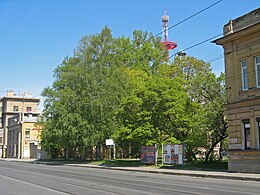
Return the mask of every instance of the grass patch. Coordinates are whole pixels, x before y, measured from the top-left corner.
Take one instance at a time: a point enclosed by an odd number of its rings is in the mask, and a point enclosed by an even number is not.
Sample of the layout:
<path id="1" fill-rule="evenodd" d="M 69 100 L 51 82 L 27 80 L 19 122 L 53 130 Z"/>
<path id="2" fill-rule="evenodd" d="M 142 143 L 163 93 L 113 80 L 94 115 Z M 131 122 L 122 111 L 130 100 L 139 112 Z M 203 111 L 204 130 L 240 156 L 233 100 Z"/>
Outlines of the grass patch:
<path id="1" fill-rule="evenodd" d="M 139 162 L 141 161 L 137 159 L 118 159 L 116 160 L 111 160 L 95 161 L 91 162 L 90 164 L 98 165 L 103 166 L 120 167 L 138 167 L 143 165 Z"/>
<path id="2" fill-rule="evenodd" d="M 160 168 L 176 169 L 189 170 L 207 171 L 228 171 L 228 162 L 224 161 L 215 161 L 211 162 L 207 162 L 209 163 L 201 162 L 186 163 L 185 166 L 177 166 L 169 165 L 161 166 Z"/>
<path id="3" fill-rule="evenodd" d="M 60 159 L 52 159 L 48 160 L 38 160 L 47 164 L 55 164 L 59 165 L 68 164 L 86 164 L 102 166 L 120 167 L 135 167 L 142 166 L 139 159 L 125 159 L 107 160 L 76 160 L 70 159 L 72 160 L 66 159 L 68 160 Z"/>
<path id="4" fill-rule="evenodd" d="M 55 164 L 59 165 L 70 164 L 87 164 L 100 166 L 115 167 L 142 167 L 166 169 L 173 169 L 188 170 L 209 171 L 227 171 L 228 169 L 228 162 L 226 161 L 215 161 L 206 163 L 202 161 L 195 162 L 191 163 L 185 163 L 185 166 L 171 165 L 167 165 L 161 166 L 161 162 L 159 160 L 158 165 L 158 166 L 153 165 L 141 164 L 140 160 L 138 159 L 126 159 L 106 160 L 98 160 L 100 161 L 94 160 L 93 161 L 87 160 L 71 160 L 57 159 L 53 159 L 51 160 L 43 161 L 47 164 Z"/>
<path id="5" fill-rule="evenodd" d="M 139 159 L 118 159 L 116 160 L 108 161 L 110 160 L 96 161 L 90 162 L 90 164 L 93 164 L 102 166 L 121 167 L 147 167 L 165 169 L 175 169 L 190 170 L 209 171 L 227 171 L 228 169 L 228 162 L 224 161 L 215 161 L 206 163 L 201 161 L 200 162 L 186 163 L 185 166 L 171 165 L 167 165 L 161 166 L 161 164 L 158 164 L 158 166 L 153 165 L 141 164 Z"/>

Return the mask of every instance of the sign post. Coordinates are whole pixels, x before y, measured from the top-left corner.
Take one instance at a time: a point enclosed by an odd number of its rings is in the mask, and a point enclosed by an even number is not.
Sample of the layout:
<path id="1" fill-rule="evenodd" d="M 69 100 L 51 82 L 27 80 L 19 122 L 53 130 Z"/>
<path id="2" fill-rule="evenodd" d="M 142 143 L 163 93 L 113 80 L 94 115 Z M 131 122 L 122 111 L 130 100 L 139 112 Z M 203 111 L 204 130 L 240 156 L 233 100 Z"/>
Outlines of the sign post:
<path id="1" fill-rule="evenodd" d="M 112 156 L 111 152 L 112 154 L 111 147 L 113 147 L 114 148 L 113 153 L 113 158 L 115 161 L 115 153 L 116 151 L 114 141 L 113 139 L 106 139 L 106 146 L 110 147 L 109 148 L 109 159 L 112 160 Z"/>
<path id="2" fill-rule="evenodd" d="M 113 158 L 115 161 L 116 157 L 116 150 L 115 145 L 114 143 L 114 149 Z"/>
<path id="3" fill-rule="evenodd" d="M 157 144 L 155 144 L 155 150 L 156 148 L 155 157 L 155 164 L 157 167 L 158 161 L 158 155 Z"/>
<path id="4" fill-rule="evenodd" d="M 164 145 L 162 143 L 162 167 L 164 164 Z"/>

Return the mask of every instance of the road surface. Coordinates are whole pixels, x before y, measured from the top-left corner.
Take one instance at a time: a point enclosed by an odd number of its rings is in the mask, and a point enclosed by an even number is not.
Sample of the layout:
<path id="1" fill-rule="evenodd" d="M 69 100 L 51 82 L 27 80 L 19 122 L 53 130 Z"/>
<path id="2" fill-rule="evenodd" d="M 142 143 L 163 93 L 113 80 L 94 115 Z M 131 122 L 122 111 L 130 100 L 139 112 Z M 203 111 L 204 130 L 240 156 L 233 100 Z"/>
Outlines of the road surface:
<path id="1" fill-rule="evenodd" d="M 227 194 L 231 195 L 254 194 L 260 194 L 260 183 L 253 181 L 247 181 L 206 178 L 184 176 L 170 175 L 124 171 L 101 169 L 78 167 L 74 167 L 59 165 L 49 165 L 35 164 L 16 162 L 0 161 L 0 194 L 8 195 L 9 194 L 30 195 L 35 194 L 39 195 L 76 194 L 87 194 L 92 195 L 100 194 L 104 195 L 119 194 L 157 194 Z"/>

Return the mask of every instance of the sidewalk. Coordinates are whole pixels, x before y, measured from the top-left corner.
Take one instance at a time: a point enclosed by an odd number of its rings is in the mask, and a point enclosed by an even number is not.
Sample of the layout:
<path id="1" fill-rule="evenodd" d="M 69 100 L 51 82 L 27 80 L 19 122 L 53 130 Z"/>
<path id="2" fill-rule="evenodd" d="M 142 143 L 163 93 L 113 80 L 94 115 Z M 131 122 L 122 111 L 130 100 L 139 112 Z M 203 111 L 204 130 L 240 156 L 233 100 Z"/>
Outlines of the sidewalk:
<path id="1" fill-rule="evenodd" d="M 23 160 L 25 159 L 0 159 L 0 160 L 5 161 L 11 161 L 29 163 L 41 164 L 52 165 L 60 165 L 78 167 L 92 168 L 107 169 L 117 170 L 124 171 L 133 171 L 137 172 L 154 173 L 160 174 L 177 175 L 187 176 L 198 177 L 210 178 L 227 179 L 239 180 L 256 181 L 260 181 L 260 174 L 248 173 L 235 173 L 227 172 L 205 171 L 186 170 L 172 169 L 164 169 L 148 167 L 112 167 L 95 165 L 85 164 L 64 164 L 54 161 L 40 161 L 33 159 Z"/>
<path id="2" fill-rule="evenodd" d="M 202 171 L 187 170 L 169 169 L 163 169 L 147 167 L 110 167 L 94 165 L 84 164 L 66 164 L 66 166 L 86 167 L 91 168 L 96 168 L 109 169 L 125 171 L 134 171 L 139 172 L 154 173 L 161 174 L 176 175 L 189 176 L 198 177 L 211 178 L 228 179 L 239 180 L 256 181 L 260 181 L 260 174 L 246 173 L 238 173 L 222 172 Z"/>

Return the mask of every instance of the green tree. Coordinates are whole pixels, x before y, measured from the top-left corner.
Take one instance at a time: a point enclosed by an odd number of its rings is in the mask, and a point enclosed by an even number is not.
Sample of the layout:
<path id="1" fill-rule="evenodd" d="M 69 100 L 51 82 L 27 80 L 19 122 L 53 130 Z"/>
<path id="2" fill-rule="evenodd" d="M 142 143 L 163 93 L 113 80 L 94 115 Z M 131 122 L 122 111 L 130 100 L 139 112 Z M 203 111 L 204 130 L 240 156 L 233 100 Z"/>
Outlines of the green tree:
<path id="1" fill-rule="evenodd" d="M 84 156 L 85 149 L 96 146 L 98 159 L 101 157 L 99 151 L 106 138 L 112 134 L 117 125 L 114 119 L 115 114 L 121 99 L 122 99 L 128 90 L 127 83 L 127 74 L 124 74 L 125 67 L 117 62 L 119 56 L 115 55 L 118 48 L 115 46 L 116 40 L 112 37 L 110 29 L 104 28 L 100 34 L 83 37 L 73 57 L 66 58 L 60 66 L 56 68 L 54 76 L 56 79 L 51 87 L 44 88 L 43 95 L 46 97 L 43 124 L 44 128 L 43 135 L 43 147 L 52 154 L 51 146 L 55 143 L 56 147 L 68 154 L 72 150 L 74 157 L 79 156 Z M 59 132 L 55 133 L 55 128 Z"/>
<path id="2" fill-rule="evenodd" d="M 72 57 L 66 57 L 60 66 L 55 69 L 54 74 L 55 80 L 52 86 L 44 89 L 42 94 L 45 98 L 45 108 L 41 123 L 44 129 L 42 136 L 42 147 L 54 157 L 60 156 L 71 157 L 85 157 L 90 150 L 95 146 L 96 158 L 102 158 L 101 151 L 106 138 L 114 138 L 117 145 L 123 149 L 125 155 L 138 156 L 141 145 L 146 145 L 166 143 L 177 143 L 186 142 L 188 146 L 188 151 L 192 152 L 195 147 L 207 147 L 207 161 L 210 156 L 215 145 L 223 140 L 227 136 L 224 105 L 225 91 L 223 80 L 224 76 L 216 77 L 212 72 L 209 64 L 192 57 L 175 58 L 173 62 L 167 61 L 167 51 L 163 48 L 159 38 L 154 38 L 150 33 L 134 30 L 132 39 L 123 37 L 113 39 L 110 28 L 105 27 L 100 34 L 83 37 L 80 42 Z"/>
<path id="3" fill-rule="evenodd" d="M 128 97 L 124 99 L 120 110 L 117 117 L 122 127 L 115 132 L 114 137 L 118 143 L 120 143 L 122 147 L 126 147 L 127 153 L 130 146 L 130 153 L 133 155 L 138 155 L 141 145 L 147 145 L 167 143 L 180 143 L 184 141 L 187 133 L 186 128 L 189 124 L 189 108 L 190 101 L 184 88 L 178 78 L 171 78 L 160 73 L 164 70 L 154 71 L 150 74 L 149 74 L 143 70 L 133 69 L 128 72 L 133 82 L 133 89 Z"/>
<path id="4" fill-rule="evenodd" d="M 116 116 L 121 105 L 122 99 L 131 94 L 132 86 L 129 75 L 129 70 L 134 68 L 142 70 L 149 74 L 159 63 L 158 58 L 165 58 L 166 52 L 160 48 L 161 44 L 159 38 L 152 38 L 150 43 L 144 40 L 152 35 L 137 30 L 133 32 L 133 40 L 124 37 L 118 38 L 113 38 L 110 30 L 106 26 L 100 34 L 83 37 L 75 51 L 74 56 L 65 58 L 62 64 L 56 68 L 54 74 L 55 80 L 52 86 L 45 88 L 42 94 L 45 96 L 45 108 L 42 122 L 44 129 L 42 137 L 43 139 L 42 145 L 49 153 L 53 153 L 53 144 L 58 151 L 55 154 L 65 153 L 67 158 L 72 152 L 74 157 L 78 155 L 82 157 L 87 148 L 96 147 L 97 154 L 97 158 L 101 158 L 100 150 L 106 139 L 110 137 L 113 133 L 121 124 L 116 120 Z"/>
<path id="5" fill-rule="evenodd" d="M 223 73 L 218 77 L 213 73 L 209 64 L 195 58 L 187 56 L 189 57 L 176 58 L 174 62 L 176 72 L 180 74 L 184 80 L 184 85 L 190 98 L 192 102 L 193 113 L 194 113 L 191 117 L 191 127 L 190 132 L 187 137 L 186 141 L 188 148 L 188 153 L 196 159 L 193 152 L 194 148 L 201 147 L 207 148 L 205 160 L 207 162 L 212 155 L 213 157 L 213 149 L 218 143 L 222 143 L 227 136 L 227 130 L 226 111 L 225 106 L 226 102 L 224 77 Z"/>

